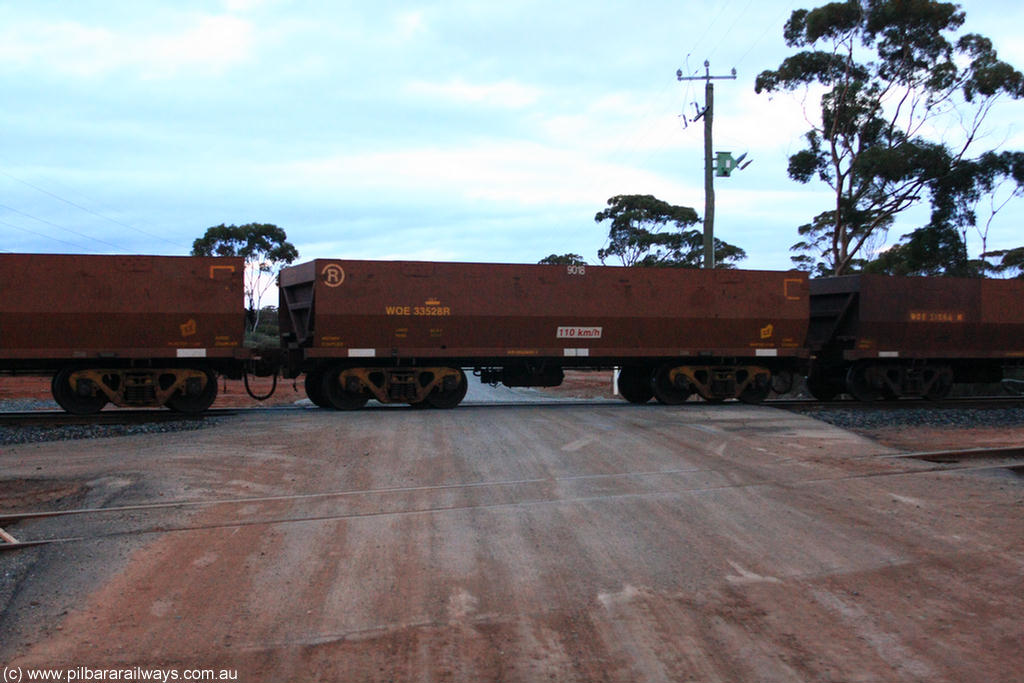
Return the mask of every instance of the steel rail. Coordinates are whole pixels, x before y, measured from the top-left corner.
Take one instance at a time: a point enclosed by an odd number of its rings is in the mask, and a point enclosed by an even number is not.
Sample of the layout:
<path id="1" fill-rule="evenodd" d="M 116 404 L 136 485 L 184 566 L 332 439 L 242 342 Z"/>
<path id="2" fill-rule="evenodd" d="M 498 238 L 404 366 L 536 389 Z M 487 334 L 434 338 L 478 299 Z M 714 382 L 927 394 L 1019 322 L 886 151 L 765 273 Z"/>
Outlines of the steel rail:
<path id="1" fill-rule="evenodd" d="M 195 415 L 184 414 L 160 409 L 105 410 L 92 415 L 76 415 L 55 410 L 15 412 L 0 412 L 0 426 L 31 426 L 54 427 L 77 425 L 102 425 L 159 423 L 177 421 L 202 421 L 208 418 L 227 416 L 237 413 L 237 409 L 218 409 Z"/>

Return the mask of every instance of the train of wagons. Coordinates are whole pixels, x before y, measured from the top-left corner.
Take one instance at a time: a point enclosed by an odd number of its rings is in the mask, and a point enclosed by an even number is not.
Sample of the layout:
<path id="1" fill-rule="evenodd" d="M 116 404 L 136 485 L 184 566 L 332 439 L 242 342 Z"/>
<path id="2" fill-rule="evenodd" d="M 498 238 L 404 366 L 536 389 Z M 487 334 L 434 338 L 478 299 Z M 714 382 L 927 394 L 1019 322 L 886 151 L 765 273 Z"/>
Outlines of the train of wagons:
<path id="1" fill-rule="evenodd" d="M 485 383 L 522 387 L 550 387 L 562 383 L 565 369 L 619 369 L 617 391 L 631 403 L 681 404 L 695 394 L 712 403 L 732 399 L 754 404 L 803 380 L 812 396 L 824 401 L 845 394 L 864 401 L 905 397 L 944 398 L 957 382 L 998 382 L 1008 370 L 1024 364 L 1024 280 L 885 277 L 867 274 L 811 280 L 802 272 L 319 259 L 283 269 L 279 277 L 280 344 L 269 349 L 245 347 L 244 262 L 239 258 L 0 254 L 0 373 L 51 376 L 54 400 L 69 413 L 90 414 L 107 406 L 164 406 L 185 413 L 205 412 L 216 398 L 218 375 L 237 379 L 251 374 L 303 378 L 306 394 L 319 407 L 342 410 L 362 408 L 369 400 L 446 408 L 457 406 L 466 394 L 469 373 Z"/>

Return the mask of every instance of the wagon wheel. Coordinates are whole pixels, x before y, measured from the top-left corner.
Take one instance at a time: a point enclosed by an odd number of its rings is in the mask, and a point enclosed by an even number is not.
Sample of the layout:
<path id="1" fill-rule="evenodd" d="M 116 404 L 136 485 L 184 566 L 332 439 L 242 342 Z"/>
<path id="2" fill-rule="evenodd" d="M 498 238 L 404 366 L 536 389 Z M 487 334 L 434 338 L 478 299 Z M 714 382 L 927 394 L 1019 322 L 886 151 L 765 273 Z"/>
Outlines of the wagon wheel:
<path id="1" fill-rule="evenodd" d="M 213 371 L 207 368 L 196 369 L 205 375 L 205 384 L 198 393 L 192 394 L 179 390 L 166 401 L 166 406 L 174 411 L 187 414 L 199 414 L 210 408 L 217 396 L 217 384 L 216 377 Z"/>
<path id="2" fill-rule="evenodd" d="M 847 390 L 853 397 L 862 402 L 873 402 L 878 400 L 883 397 L 883 393 L 882 388 L 872 381 L 872 366 L 865 364 L 854 364 L 847 373 L 847 378 L 846 382 Z"/>
<path id="3" fill-rule="evenodd" d="M 763 374 L 759 374 L 742 390 L 737 398 L 742 402 L 748 404 L 759 404 L 763 402 L 771 392 L 771 381 L 770 377 Z"/>
<path id="4" fill-rule="evenodd" d="M 826 402 L 834 400 L 843 390 L 842 388 L 824 378 L 820 370 L 812 368 L 806 379 L 806 386 L 808 391 L 815 400 Z"/>
<path id="5" fill-rule="evenodd" d="M 649 370 L 640 366 L 626 366 L 621 369 L 618 381 L 618 389 L 621 396 L 631 403 L 640 404 L 645 404 L 652 398 L 653 394 Z"/>
<path id="6" fill-rule="evenodd" d="M 788 393 L 793 390 L 795 383 L 795 378 L 793 372 L 787 370 L 783 370 L 772 374 L 770 385 L 772 392 L 780 395 Z"/>
<path id="7" fill-rule="evenodd" d="M 321 384 L 323 397 L 328 406 L 337 410 L 355 410 L 363 407 L 369 399 L 368 393 L 364 390 L 356 392 L 349 391 L 343 387 L 339 376 L 344 369 L 340 366 L 326 370 L 323 374 Z"/>
<path id="8" fill-rule="evenodd" d="M 79 415 L 87 415 L 99 412 L 108 402 L 106 395 L 97 387 L 92 386 L 92 391 L 84 394 L 78 392 L 70 383 L 70 375 L 80 368 L 66 367 L 57 372 L 51 380 L 51 391 L 54 399 L 62 409 L 69 413 Z"/>
<path id="9" fill-rule="evenodd" d="M 678 405 L 684 403 L 693 392 L 688 382 L 680 375 L 680 380 L 685 383 L 683 389 L 671 382 L 670 372 L 674 365 L 666 364 L 657 369 L 650 379 L 650 385 L 654 396 L 658 402 L 667 405 Z"/>
<path id="10" fill-rule="evenodd" d="M 306 373 L 305 372 L 304 385 L 307 396 L 315 405 L 321 408 L 330 408 L 332 407 L 325 397 L 323 390 L 324 369 L 320 367 L 316 367 Z"/>
<path id="11" fill-rule="evenodd" d="M 425 402 L 434 408 L 449 409 L 456 407 L 462 401 L 466 394 L 468 389 L 468 383 L 464 372 L 458 368 L 458 382 L 455 387 L 445 391 L 440 387 L 437 387 L 426 397 Z"/>

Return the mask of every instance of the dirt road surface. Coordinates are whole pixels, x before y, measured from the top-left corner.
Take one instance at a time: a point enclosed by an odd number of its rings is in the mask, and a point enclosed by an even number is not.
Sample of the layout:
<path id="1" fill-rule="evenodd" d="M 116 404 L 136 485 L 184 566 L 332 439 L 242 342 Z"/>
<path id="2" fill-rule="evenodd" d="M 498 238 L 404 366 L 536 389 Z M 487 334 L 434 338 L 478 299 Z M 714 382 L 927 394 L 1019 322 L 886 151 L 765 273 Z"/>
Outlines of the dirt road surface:
<path id="1" fill-rule="evenodd" d="M 1010 470 L 948 470 L 946 465 L 894 458 L 890 448 L 800 416 L 765 407 L 721 406 L 639 407 L 623 404 L 470 405 L 453 411 L 378 409 L 346 414 L 291 409 L 225 418 L 219 426 L 195 432 L 5 447 L 0 454 L 0 515 L 31 509 L 65 509 L 156 504 L 148 509 L 0 523 L 20 540 L 81 537 L 76 541 L 0 553 L 0 665 L 7 667 L 163 667 L 227 669 L 250 681 L 1015 681 L 1024 669 L 1024 485 Z"/>

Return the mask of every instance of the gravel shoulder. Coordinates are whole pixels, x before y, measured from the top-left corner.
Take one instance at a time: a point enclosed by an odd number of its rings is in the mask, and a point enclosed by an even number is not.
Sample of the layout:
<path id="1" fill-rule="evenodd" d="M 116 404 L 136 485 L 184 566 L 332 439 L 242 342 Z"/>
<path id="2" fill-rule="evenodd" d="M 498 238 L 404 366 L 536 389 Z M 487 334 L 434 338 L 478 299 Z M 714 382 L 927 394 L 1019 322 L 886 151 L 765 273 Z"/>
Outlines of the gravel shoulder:
<path id="1" fill-rule="evenodd" d="M 907 451 L 918 451 L 1019 446 L 1024 443 L 1024 404 L 1018 403 L 1004 407 L 980 409 L 926 404 L 919 408 L 856 410 L 827 409 L 823 410 L 800 410 L 803 415 L 862 435 L 884 445 Z"/>

